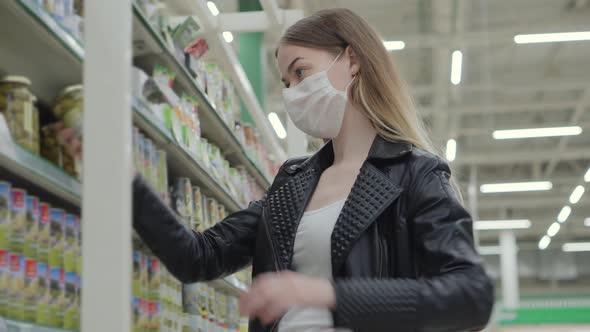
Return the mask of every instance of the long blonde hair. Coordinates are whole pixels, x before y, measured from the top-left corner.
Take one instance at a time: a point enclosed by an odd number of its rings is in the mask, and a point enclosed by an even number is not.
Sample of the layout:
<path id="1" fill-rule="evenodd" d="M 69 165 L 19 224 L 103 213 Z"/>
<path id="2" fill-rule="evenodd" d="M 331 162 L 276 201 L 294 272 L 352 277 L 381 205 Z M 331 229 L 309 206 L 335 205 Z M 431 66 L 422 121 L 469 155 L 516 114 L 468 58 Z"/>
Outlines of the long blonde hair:
<path id="1" fill-rule="evenodd" d="M 287 29 L 280 43 L 327 50 L 336 56 L 345 48 L 350 47 L 357 57 L 359 62 L 359 71 L 350 87 L 352 103 L 360 109 L 371 122 L 379 135 L 387 139 L 407 142 L 419 148 L 440 156 L 430 138 L 422 120 L 418 117 L 415 106 L 404 82 L 400 77 L 396 69 L 392 58 L 384 46 L 382 40 L 379 35 L 366 20 L 348 9 L 329 9 L 319 11 L 298 21 Z M 460 197 L 460 191 L 453 178 L 452 183 Z"/>

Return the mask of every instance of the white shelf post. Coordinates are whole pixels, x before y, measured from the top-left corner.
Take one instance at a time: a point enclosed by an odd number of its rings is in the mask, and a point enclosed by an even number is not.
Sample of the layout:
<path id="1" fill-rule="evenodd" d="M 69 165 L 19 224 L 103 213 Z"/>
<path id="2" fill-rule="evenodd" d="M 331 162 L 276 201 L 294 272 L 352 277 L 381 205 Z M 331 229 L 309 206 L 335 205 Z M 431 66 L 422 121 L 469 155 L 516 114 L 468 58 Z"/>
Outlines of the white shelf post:
<path id="1" fill-rule="evenodd" d="M 83 258 L 82 325 L 83 332 L 129 331 L 131 327 L 131 184 L 132 175 L 131 152 L 131 133 L 132 125 L 131 102 L 132 28 L 132 8 L 129 0 L 86 1 L 85 36 L 86 57 L 84 63 L 84 157 L 82 214 L 83 239 L 82 244 Z"/>

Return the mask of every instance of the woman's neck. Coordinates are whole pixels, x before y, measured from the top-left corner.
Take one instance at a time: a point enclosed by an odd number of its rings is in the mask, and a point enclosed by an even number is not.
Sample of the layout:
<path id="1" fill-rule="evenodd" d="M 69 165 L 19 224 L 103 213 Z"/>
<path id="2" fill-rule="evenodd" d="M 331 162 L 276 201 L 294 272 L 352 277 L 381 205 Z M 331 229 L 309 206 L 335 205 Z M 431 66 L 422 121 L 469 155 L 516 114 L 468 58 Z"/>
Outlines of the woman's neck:
<path id="1" fill-rule="evenodd" d="M 351 104 L 347 102 L 346 110 L 344 116 L 342 127 L 338 136 L 333 139 L 334 161 L 333 165 L 350 164 L 362 164 L 367 157 L 377 132 L 367 118 L 357 109 Z"/>

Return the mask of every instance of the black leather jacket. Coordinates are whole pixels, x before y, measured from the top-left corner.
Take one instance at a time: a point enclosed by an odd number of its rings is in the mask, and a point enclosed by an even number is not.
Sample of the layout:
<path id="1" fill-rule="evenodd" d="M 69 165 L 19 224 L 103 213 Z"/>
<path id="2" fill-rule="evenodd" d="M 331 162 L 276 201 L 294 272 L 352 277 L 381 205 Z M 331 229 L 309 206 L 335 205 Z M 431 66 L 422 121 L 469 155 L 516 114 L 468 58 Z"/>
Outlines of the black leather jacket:
<path id="1" fill-rule="evenodd" d="M 377 137 L 337 221 L 331 239 L 332 267 L 337 304 L 333 311 L 334 325 L 358 331 L 457 331 L 482 329 L 488 321 L 494 302 L 493 285 L 483 269 L 481 260 L 474 248 L 471 219 L 449 183 L 450 169 L 440 158 L 403 142 L 393 142 Z M 176 219 L 175 215 L 139 177 L 134 180 L 133 225 L 138 233 L 172 273 L 185 283 L 215 279 L 253 264 L 254 277 L 260 273 L 291 268 L 294 241 L 299 221 L 322 173 L 333 161 L 332 143 L 328 143 L 312 157 L 287 161 L 281 168 L 265 199 L 251 203 L 249 208 L 235 213 L 202 234 L 187 231 Z M 271 327 L 264 327 L 257 321 L 251 321 L 250 332 L 270 331 Z"/>

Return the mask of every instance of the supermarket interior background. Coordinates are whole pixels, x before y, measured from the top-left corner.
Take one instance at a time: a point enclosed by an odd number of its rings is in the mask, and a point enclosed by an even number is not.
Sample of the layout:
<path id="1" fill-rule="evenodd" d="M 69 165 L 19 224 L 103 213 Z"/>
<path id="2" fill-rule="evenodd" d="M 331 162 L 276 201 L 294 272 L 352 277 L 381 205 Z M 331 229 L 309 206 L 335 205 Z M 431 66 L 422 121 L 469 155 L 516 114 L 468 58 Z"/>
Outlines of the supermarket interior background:
<path id="1" fill-rule="evenodd" d="M 404 79 L 437 147 L 451 164 L 473 218 L 477 246 L 496 285 L 496 307 L 487 331 L 590 331 L 590 198 L 584 193 L 590 186 L 590 0 L 132 0 L 1 0 L 0 9 L 0 245 L 0 331 L 91 331 L 118 330 L 130 319 L 133 331 L 247 331 L 247 319 L 239 316 L 237 296 L 251 281 L 248 269 L 214 282 L 184 285 L 172 277 L 123 220 L 130 220 L 131 166 L 141 173 L 174 209 L 187 227 L 202 231 L 263 195 L 285 158 L 314 153 L 324 142 L 306 136 L 288 119 L 282 99 L 282 85 L 274 54 L 277 41 L 290 24 L 320 9 L 346 7 L 362 16 L 378 30 Z M 76 158 L 58 134 L 64 127 L 74 131 L 84 144 L 84 164 Z"/>

